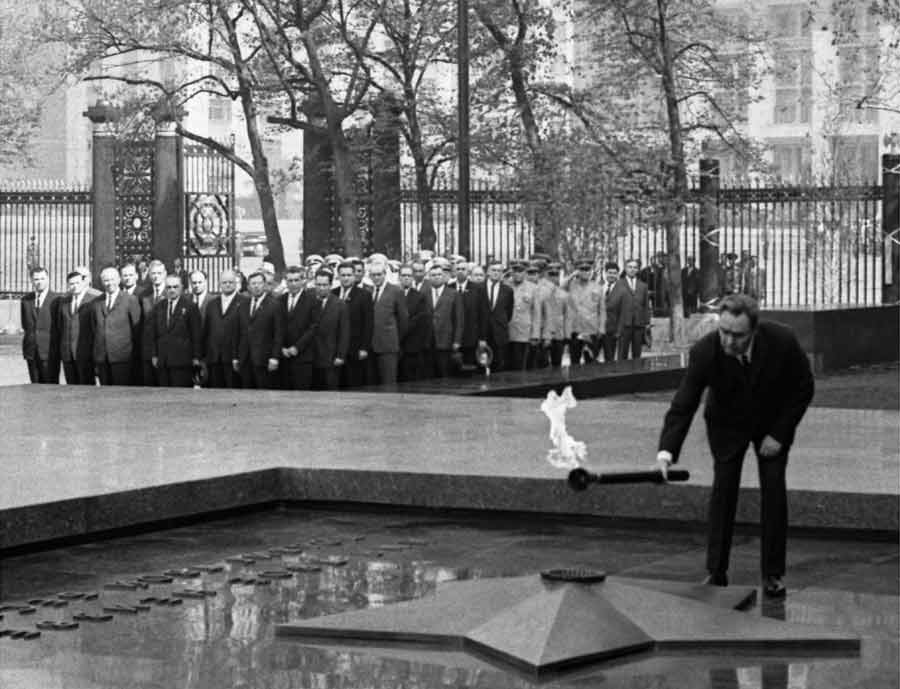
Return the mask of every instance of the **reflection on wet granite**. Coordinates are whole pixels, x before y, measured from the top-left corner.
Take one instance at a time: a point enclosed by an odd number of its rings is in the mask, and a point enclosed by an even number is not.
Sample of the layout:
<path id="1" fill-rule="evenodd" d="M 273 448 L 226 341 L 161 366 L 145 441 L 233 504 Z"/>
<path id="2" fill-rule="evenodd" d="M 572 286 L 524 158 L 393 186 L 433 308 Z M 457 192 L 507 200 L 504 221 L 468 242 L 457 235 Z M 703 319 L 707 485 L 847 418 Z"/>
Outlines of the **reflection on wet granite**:
<path id="1" fill-rule="evenodd" d="M 571 385 L 576 396 L 580 399 L 663 390 L 672 390 L 677 387 L 685 370 L 687 359 L 687 352 L 679 354 L 661 355 L 604 363 L 594 363 L 573 366 L 568 369 L 552 368 L 524 371 L 509 371 L 493 372 L 489 375 L 479 372 L 463 378 L 428 379 L 382 386 L 364 387 L 361 391 L 469 396 L 538 398 L 545 396 L 549 390 Z"/>
<path id="2" fill-rule="evenodd" d="M 274 638 L 274 624 L 342 611 L 381 606 L 426 595 L 448 580 L 529 574 L 550 566 L 597 567 L 616 575 L 655 576 L 696 582 L 703 574 L 703 534 L 684 530 L 653 531 L 607 528 L 544 519 L 531 521 L 489 516 L 477 520 L 416 514 L 281 510 L 166 531 L 5 559 L 0 565 L 0 604 L 99 590 L 98 599 L 70 598 L 67 608 L 42 607 L 31 619 L 6 611 L 0 627 L 33 628 L 38 619 L 66 621 L 77 611 L 98 615 L 105 606 L 131 606 L 145 597 L 168 597 L 185 588 L 215 591 L 215 596 L 183 599 L 181 605 L 152 605 L 149 610 L 115 615 L 110 623 L 82 623 L 77 631 L 46 631 L 34 641 L 0 639 L 0 686 L 10 689 L 62 686 L 99 689 L 270 687 L 457 689 L 526 689 L 536 681 L 473 656 L 422 650 L 316 646 Z M 737 689 L 866 689 L 898 686 L 898 544 L 794 538 L 789 546 L 788 600 L 764 603 L 746 614 L 852 629 L 864 639 L 859 657 L 649 654 L 546 679 L 542 685 L 563 688 L 587 687 Z M 732 580 L 743 585 L 756 585 L 757 539 L 739 535 L 735 544 Z M 348 559 L 346 564 L 305 571 L 261 585 L 226 584 L 231 577 L 259 578 L 264 570 L 284 569 L 310 561 L 327 562 L 330 555 Z M 137 580 L 144 575 L 147 589 L 104 590 L 106 582 Z M 151 583 L 166 569 L 178 574 L 171 583 Z M 178 571 L 218 563 L 221 571 Z M 226 561 L 233 555 L 244 555 L 243 561 Z"/>

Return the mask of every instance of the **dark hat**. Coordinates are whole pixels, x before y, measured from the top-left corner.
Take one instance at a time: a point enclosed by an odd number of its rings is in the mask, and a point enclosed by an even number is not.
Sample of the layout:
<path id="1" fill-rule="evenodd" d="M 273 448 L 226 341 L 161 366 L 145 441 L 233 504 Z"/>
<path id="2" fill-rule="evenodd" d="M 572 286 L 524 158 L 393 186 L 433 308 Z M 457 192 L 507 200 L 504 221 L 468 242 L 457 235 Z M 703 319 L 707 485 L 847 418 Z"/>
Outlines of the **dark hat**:
<path id="1" fill-rule="evenodd" d="M 548 274 L 560 274 L 562 267 L 561 263 L 557 262 L 550 262 L 547 266 L 546 270 Z"/>
<path id="2" fill-rule="evenodd" d="M 576 263 L 576 267 L 580 269 L 582 268 L 586 268 L 590 269 L 594 267 L 594 262 L 592 258 L 583 257 L 578 259 Z"/>
<path id="3" fill-rule="evenodd" d="M 509 263 L 510 269 L 516 271 L 523 271 L 526 266 L 526 262 L 522 259 L 516 258 L 518 259 L 511 259 Z"/>
<path id="4" fill-rule="evenodd" d="M 550 263 L 551 259 L 550 255 L 546 253 L 539 252 L 531 253 L 531 262 L 541 262 L 544 264 Z"/>
<path id="5" fill-rule="evenodd" d="M 526 268 L 527 272 L 539 272 L 543 269 L 546 264 L 542 261 L 538 260 L 533 260 L 528 263 Z"/>

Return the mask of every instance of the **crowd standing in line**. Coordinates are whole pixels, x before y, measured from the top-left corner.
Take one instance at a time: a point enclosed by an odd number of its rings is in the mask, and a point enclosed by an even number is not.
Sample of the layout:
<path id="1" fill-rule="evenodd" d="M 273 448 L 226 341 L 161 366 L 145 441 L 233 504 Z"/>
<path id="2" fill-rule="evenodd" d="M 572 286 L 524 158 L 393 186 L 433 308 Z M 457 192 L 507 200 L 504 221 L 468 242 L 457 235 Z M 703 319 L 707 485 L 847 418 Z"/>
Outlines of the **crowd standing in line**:
<path id="1" fill-rule="evenodd" d="M 652 312 L 649 290 L 636 259 L 626 261 L 624 269 L 610 261 L 595 278 L 593 258 L 576 261 L 576 272 L 562 281 L 562 266 L 543 253 L 530 258 L 476 265 L 457 255 L 449 259 L 424 255 L 403 265 L 378 253 L 368 259 L 310 256 L 303 266 L 289 266 L 279 280 L 269 263 L 245 278 L 236 268 L 221 272 L 218 294 L 209 293 L 207 275 L 201 270 L 187 271 L 178 259 L 169 271 L 161 261 L 153 260 L 103 268 L 100 277 L 101 290 L 93 289 L 91 271 L 79 265 L 66 276 L 67 293 L 50 292 L 48 270 L 36 265 L 30 271 L 33 290 L 22 298 L 23 350 L 32 383 L 58 383 L 61 370 L 68 384 L 179 386 L 276 389 L 337 389 L 450 376 L 486 363 L 478 354 L 491 351 L 490 370 L 522 370 L 641 357 Z"/>

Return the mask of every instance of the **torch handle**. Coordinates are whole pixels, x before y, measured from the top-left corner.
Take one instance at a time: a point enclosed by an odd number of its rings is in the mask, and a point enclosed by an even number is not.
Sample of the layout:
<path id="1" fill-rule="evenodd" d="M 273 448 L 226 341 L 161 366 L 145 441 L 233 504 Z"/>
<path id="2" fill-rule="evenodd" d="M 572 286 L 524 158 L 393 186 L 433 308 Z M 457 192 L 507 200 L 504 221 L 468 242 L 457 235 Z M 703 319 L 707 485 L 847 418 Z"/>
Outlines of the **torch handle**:
<path id="1" fill-rule="evenodd" d="M 592 473 L 580 467 L 569 472 L 568 483 L 571 488 L 576 491 L 585 490 L 591 483 L 605 484 L 648 483 L 682 482 L 690 479 L 689 471 L 677 468 L 670 468 L 667 473 L 667 478 L 663 478 L 661 471 L 657 470 L 648 470 L 624 472 Z"/>

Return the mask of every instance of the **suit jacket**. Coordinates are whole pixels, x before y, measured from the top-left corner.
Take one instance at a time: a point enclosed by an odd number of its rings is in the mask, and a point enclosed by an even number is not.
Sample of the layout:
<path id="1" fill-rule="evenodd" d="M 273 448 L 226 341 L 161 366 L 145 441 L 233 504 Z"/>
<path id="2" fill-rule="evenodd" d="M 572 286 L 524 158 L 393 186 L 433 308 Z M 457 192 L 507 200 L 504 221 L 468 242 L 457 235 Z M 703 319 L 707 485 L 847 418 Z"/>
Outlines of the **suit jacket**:
<path id="1" fill-rule="evenodd" d="M 25 295 L 21 301 L 21 322 L 24 333 L 22 345 L 24 359 L 32 359 L 49 360 L 58 359 L 59 354 L 58 337 L 58 302 L 61 295 L 47 289 L 40 311 L 36 307 L 36 301 L 34 292 Z"/>
<path id="2" fill-rule="evenodd" d="M 371 351 L 377 354 L 392 353 L 400 353 L 400 343 L 408 328 L 408 315 L 405 297 L 403 291 L 399 286 L 385 282 L 382 288 L 382 293 L 373 307 L 373 325 Z"/>
<path id="3" fill-rule="evenodd" d="M 203 358 L 203 331 L 198 307 L 189 297 L 181 296 L 175 302 L 173 315 L 169 317 L 169 300 L 163 300 L 156 305 L 150 319 L 149 330 L 151 337 L 151 353 L 158 358 L 159 367 L 189 367 L 194 359 Z"/>
<path id="4" fill-rule="evenodd" d="M 139 297 L 141 318 L 139 330 L 140 348 L 140 355 L 143 360 L 149 361 L 153 355 L 152 352 L 152 338 L 151 326 L 152 315 L 157 304 L 166 301 L 164 289 L 161 293 L 162 296 L 157 300 L 154 296 L 154 289 L 152 285 Z"/>
<path id="5" fill-rule="evenodd" d="M 704 414 L 711 448 L 714 457 L 750 440 L 758 441 L 769 434 L 788 448 L 794 439 L 795 430 L 813 397 L 814 382 L 808 358 L 791 330 L 785 326 L 774 322 L 759 322 L 753 341 L 748 371 L 733 357 L 724 352 L 717 332 L 708 333 L 691 348 L 688 367 L 666 415 L 658 449 L 669 451 L 677 459 L 704 390 L 709 388 Z"/>
<path id="6" fill-rule="evenodd" d="M 92 308 L 91 302 L 95 300 L 99 293 L 95 290 L 86 290 L 82 296 L 77 312 L 72 314 L 72 306 L 75 296 L 70 294 L 60 300 L 58 311 L 59 350 L 61 360 L 67 362 L 75 361 L 88 362 L 93 360 Z"/>
<path id="7" fill-rule="evenodd" d="M 482 336 L 487 318 L 487 305 L 483 293 L 483 284 L 477 284 L 468 279 L 460 290 L 463 306 L 463 332 L 461 346 L 474 348 Z"/>
<path id="8" fill-rule="evenodd" d="M 688 296 L 698 295 L 700 290 L 700 271 L 696 268 L 683 267 L 681 272 L 683 293 Z"/>
<path id="9" fill-rule="evenodd" d="M 616 284 L 610 296 L 608 314 L 610 309 L 614 315 L 617 327 L 616 334 L 621 335 L 625 326 L 642 327 L 650 324 L 649 293 L 647 284 L 637 278 L 634 293 L 630 288 L 626 278 L 621 278 Z"/>
<path id="10" fill-rule="evenodd" d="M 266 366 L 269 359 L 278 359 L 281 355 L 281 348 L 284 340 L 283 333 L 283 321 L 280 302 L 274 295 L 266 295 L 252 316 L 250 314 L 252 298 L 241 303 L 238 316 L 238 345 L 234 358 L 243 363 L 258 367 Z"/>
<path id="11" fill-rule="evenodd" d="M 612 289 L 607 292 L 607 284 L 605 280 L 602 286 L 605 294 L 606 315 L 605 326 L 605 334 L 613 336 L 617 336 L 619 331 L 618 326 L 618 313 L 614 308 L 615 304 L 614 299 L 616 286 L 618 285 L 618 281 L 614 284 Z"/>
<path id="12" fill-rule="evenodd" d="M 314 368 L 332 368 L 335 357 L 346 360 L 350 337 L 350 325 L 347 304 L 337 296 L 329 294 L 323 310 L 321 299 L 315 298 L 314 303 L 314 316 L 316 323 L 314 329 L 313 364 Z"/>
<path id="13" fill-rule="evenodd" d="M 432 340 L 432 316 L 430 306 L 430 300 L 422 293 L 411 287 L 406 295 L 406 302 L 408 314 L 408 328 L 401 344 L 403 353 L 408 354 L 418 353 L 428 348 Z"/>
<path id="14" fill-rule="evenodd" d="M 205 325 L 206 312 L 206 308 L 211 300 L 214 296 L 213 294 L 207 291 L 199 302 L 194 294 L 187 295 L 188 299 L 197 306 L 201 319 L 201 325 Z"/>
<path id="15" fill-rule="evenodd" d="M 141 324 L 141 308 L 137 298 L 120 291 L 117 295 L 111 310 L 106 309 L 107 294 L 103 294 L 91 302 L 92 314 L 93 350 L 95 362 L 126 363 L 130 361 L 137 345 Z"/>
<path id="16" fill-rule="evenodd" d="M 222 299 L 221 295 L 214 296 L 207 301 L 205 319 L 203 319 L 203 342 L 204 358 L 207 364 L 224 364 L 230 366 L 238 344 L 238 313 L 241 304 L 246 301 L 248 297 L 235 293 L 224 315 L 222 311 Z"/>
<path id="17" fill-rule="evenodd" d="M 483 292 L 485 301 L 484 307 L 487 317 L 484 324 L 484 332 L 481 339 L 491 340 L 499 346 L 505 346 L 509 341 L 509 324 L 513 316 L 514 302 L 514 295 L 512 287 L 500 281 L 497 286 L 497 295 L 495 304 L 491 308 L 490 297 L 490 281 L 486 281 Z"/>
<path id="18" fill-rule="evenodd" d="M 432 289 L 426 290 L 423 295 L 431 307 L 432 313 L 432 331 L 431 348 L 440 351 L 449 351 L 453 349 L 453 343 L 461 345 L 462 341 L 464 312 L 462 295 L 459 291 L 445 286 L 436 304 L 434 302 Z"/>
<path id="19" fill-rule="evenodd" d="M 289 294 L 282 295 L 278 298 L 284 323 L 283 348 L 294 346 L 302 353 L 309 347 L 312 342 L 314 335 L 313 326 L 315 322 L 313 316 L 313 303 L 315 299 L 315 289 L 304 288 L 292 310 L 288 311 Z"/>
<path id="20" fill-rule="evenodd" d="M 372 339 L 373 317 L 373 305 L 372 294 L 363 288 L 356 286 L 352 286 L 346 302 L 350 326 L 349 344 L 347 352 L 348 356 L 355 357 L 359 350 L 368 348 Z M 337 287 L 331 292 L 339 297 L 343 288 Z"/>

